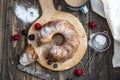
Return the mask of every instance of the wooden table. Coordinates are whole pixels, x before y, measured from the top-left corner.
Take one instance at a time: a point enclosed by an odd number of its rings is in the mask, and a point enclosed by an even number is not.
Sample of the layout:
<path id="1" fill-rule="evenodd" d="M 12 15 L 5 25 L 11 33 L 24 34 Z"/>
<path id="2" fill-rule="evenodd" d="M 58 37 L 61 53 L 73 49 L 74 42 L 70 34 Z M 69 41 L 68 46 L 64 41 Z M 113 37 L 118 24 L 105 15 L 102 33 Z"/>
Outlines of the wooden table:
<path id="1" fill-rule="evenodd" d="M 114 53 L 113 39 L 109 29 L 109 27 L 106 20 L 98 15 L 96 14 L 92 11 L 89 3 L 87 3 L 87 7 L 89 8 L 89 13 L 86 15 L 85 15 L 78 11 L 79 12 L 72 12 L 66 9 L 63 4 L 62 0 L 55 0 L 55 5 L 56 9 L 68 12 L 76 16 L 82 23 L 87 34 L 89 40 L 90 35 L 96 32 L 108 31 L 112 41 L 112 43 L 109 49 L 103 54 L 98 54 L 96 55 L 92 65 L 90 67 L 89 65 L 88 73 L 85 73 L 87 74 L 80 77 L 78 77 L 74 75 L 74 71 L 76 68 L 80 68 L 82 69 L 83 67 L 90 57 L 94 50 L 92 49 L 88 46 L 88 48 L 86 52 L 86 54 L 82 60 L 82 62 L 83 64 L 80 63 L 76 66 L 69 70 L 64 71 L 60 72 L 54 72 L 46 69 L 38 64 L 37 62 L 31 65 L 29 65 L 38 70 L 42 70 L 47 73 L 51 74 L 57 80 L 66 80 L 67 77 L 72 77 L 73 79 L 74 80 L 120 80 L 120 68 L 114 68 L 113 70 L 112 63 L 112 57 Z M 26 46 L 27 41 L 26 37 L 22 36 L 20 40 L 16 42 L 13 41 L 11 37 L 13 34 L 17 33 L 21 33 L 21 30 L 25 29 L 29 29 L 29 28 L 31 24 L 26 24 L 24 23 L 15 16 L 13 10 L 14 3 L 17 2 L 26 6 L 35 6 L 40 9 L 40 8 L 39 4 L 37 0 L 0 0 L 0 41 L 0 80 L 42 80 L 28 74 L 22 72 L 17 69 L 16 68 L 16 62 L 18 58 L 17 54 L 18 55 L 20 55 Z M 97 22 L 97 27 L 94 29 L 90 29 L 88 26 L 88 22 L 91 22 L 89 21 L 93 21 Z M 41 10 L 40 11 L 41 13 Z M 105 54 L 107 55 L 104 55 Z"/>

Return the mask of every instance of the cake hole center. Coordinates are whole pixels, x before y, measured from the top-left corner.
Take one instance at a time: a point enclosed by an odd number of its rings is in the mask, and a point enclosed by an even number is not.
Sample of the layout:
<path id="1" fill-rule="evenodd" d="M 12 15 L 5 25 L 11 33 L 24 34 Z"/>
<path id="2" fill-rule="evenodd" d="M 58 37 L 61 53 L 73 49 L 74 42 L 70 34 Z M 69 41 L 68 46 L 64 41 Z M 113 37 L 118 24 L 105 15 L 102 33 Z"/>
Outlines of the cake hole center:
<path id="1" fill-rule="evenodd" d="M 54 44 L 59 46 L 63 44 L 64 44 L 65 40 L 65 38 L 62 34 L 58 33 L 53 36 L 53 40 Z"/>

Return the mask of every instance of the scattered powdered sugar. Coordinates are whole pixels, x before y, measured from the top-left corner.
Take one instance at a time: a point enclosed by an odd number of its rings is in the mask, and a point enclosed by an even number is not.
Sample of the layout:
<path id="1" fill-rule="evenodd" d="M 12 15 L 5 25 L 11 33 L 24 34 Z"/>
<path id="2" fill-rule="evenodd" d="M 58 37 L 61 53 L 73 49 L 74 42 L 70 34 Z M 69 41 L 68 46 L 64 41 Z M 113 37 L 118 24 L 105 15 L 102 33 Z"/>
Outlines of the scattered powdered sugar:
<path id="1" fill-rule="evenodd" d="M 22 57 L 21 55 L 19 62 L 21 63 L 19 64 L 26 65 L 27 65 L 35 61 L 32 56 L 33 55 L 31 55 L 28 53 L 24 53 Z"/>
<path id="2" fill-rule="evenodd" d="M 16 4 L 15 7 L 14 11 L 16 16 L 24 22 L 26 23 L 30 23 L 34 21 L 39 17 L 39 13 L 38 9 L 31 7 L 27 7 L 27 8 L 22 5 Z"/>

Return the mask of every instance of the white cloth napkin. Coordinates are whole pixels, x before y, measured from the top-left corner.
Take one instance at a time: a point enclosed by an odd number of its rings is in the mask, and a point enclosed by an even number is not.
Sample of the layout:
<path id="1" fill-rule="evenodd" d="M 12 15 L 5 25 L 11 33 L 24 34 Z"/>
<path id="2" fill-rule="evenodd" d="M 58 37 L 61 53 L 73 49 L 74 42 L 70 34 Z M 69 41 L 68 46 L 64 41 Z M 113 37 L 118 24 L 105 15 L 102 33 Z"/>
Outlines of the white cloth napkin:
<path id="1" fill-rule="evenodd" d="M 114 53 L 112 61 L 113 65 L 113 67 L 120 67 L 120 0 L 90 0 L 91 6 L 94 12 L 95 12 L 103 17 L 105 17 L 106 18 L 108 23 L 114 39 Z"/>

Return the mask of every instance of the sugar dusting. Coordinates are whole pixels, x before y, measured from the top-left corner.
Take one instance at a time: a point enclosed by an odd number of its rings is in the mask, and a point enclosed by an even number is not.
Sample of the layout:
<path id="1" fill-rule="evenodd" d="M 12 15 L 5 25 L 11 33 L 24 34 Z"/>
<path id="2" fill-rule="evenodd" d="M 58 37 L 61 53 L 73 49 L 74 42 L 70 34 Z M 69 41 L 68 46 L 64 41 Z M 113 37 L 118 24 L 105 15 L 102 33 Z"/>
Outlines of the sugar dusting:
<path id="1" fill-rule="evenodd" d="M 104 34 L 100 34 L 102 33 L 99 34 L 95 35 L 97 34 L 93 34 L 90 36 L 89 45 L 91 47 L 97 51 L 102 51 L 106 50 L 109 46 L 110 43 L 108 37 Z"/>
<path id="2" fill-rule="evenodd" d="M 29 7 L 27 8 L 22 5 L 16 4 L 15 7 L 14 11 L 16 16 L 20 19 L 25 23 L 31 23 L 36 20 L 39 16 L 39 10 L 35 8 L 31 7 Z"/>
<path id="3" fill-rule="evenodd" d="M 22 57 L 20 57 L 20 61 L 19 59 L 20 64 L 25 65 L 27 65 L 35 61 L 32 56 L 33 55 L 27 54 L 29 53 L 24 53 Z"/>
<path id="4" fill-rule="evenodd" d="M 102 50 L 106 48 L 107 46 L 107 40 L 106 36 L 102 35 L 98 34 L 100 35 L 96 35 L 95 39 L 93 39 L 92 45 L 96 48 L 100 50 L 101 49 Z"/>
<path id="5" fill-rule="evenodd" d="M 97 35 L 93 41 L 93 45 L 98 49 L 102 49 L 106 48 L 107 45 L 106 44 L 107 40 L 105 36 L 101 35 Z"/>
<path id="6" fill-rule="evenodd" d="M 97 42 L 101 45 L 105 45 L 106 41 L 107 41 L 105 36 L 99 35 L 97 35 L 95 39 L 96 41 Z"/>

